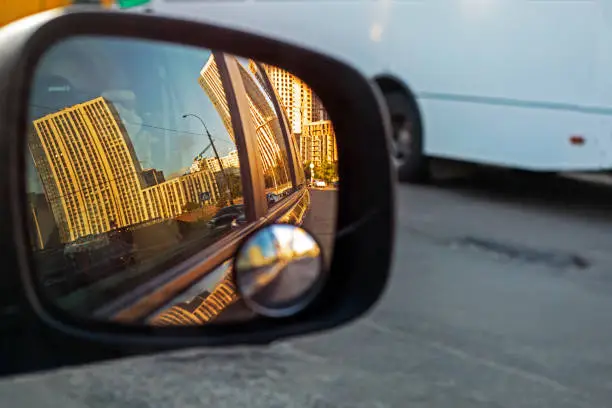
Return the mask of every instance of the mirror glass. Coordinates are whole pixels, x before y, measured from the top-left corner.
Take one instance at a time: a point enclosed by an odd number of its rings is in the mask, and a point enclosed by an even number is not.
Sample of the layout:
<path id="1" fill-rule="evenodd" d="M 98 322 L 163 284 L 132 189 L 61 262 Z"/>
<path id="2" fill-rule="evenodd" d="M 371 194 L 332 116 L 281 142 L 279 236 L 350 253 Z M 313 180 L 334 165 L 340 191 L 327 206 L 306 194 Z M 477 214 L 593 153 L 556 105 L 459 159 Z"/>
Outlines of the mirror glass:
<path id="1" fill-rule="evenodd" d="M 274 317 L 280 317 L 294 314 L 306 307 L 317 294 L 323 275 L 323 265 L 320 247 L 312 236 L 302 228 L 289 224 L 277 224 L 259 230 L 247 239 L 235 256 L 234 273 L 237 289 L 247 305 L 253 310 L 263 315 Z"/>
<path id="2" fill-rule="evenodd" d="M 27 208 L 33 272 L 44 299 L 72 315 L 133 325 L 160 324 L 159 316 L 166 316 L 164 324 L 191 325 L 232 323 L 260 317 L 242 298 L 234 283 L 234 254 L 244 239 L 272 222 L 305 227 L 320 245 L 325 270 L 332 257 L 335 229 L 338 182 L 336 137 L 331 119 L 317 95 L 304 81 L 281 68 L 224 52 L 133 38 L 80 35 L 55 44 L 40 60 L 32 80 L 27 138 Z"/>

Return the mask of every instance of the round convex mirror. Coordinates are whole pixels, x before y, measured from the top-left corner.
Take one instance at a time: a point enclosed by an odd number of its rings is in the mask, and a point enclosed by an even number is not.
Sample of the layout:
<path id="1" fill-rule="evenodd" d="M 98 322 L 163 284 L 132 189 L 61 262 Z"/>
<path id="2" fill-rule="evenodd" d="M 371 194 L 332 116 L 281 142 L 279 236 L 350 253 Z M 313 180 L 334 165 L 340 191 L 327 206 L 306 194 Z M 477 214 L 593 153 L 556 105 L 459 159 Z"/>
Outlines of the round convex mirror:
<path id="1" fill-rule="evenodd" d="M 311 235 L 302 228 L 288 224 L 273 224 L 262 229 L 249 236 L 235 255 L 234 272 L 237 289 L 246 305 L 258 314 L 270 317 L 284 317 L 292 315 L 304 309 L 316 297 L 322 285 L 324 275 L 321 248 Z"/>

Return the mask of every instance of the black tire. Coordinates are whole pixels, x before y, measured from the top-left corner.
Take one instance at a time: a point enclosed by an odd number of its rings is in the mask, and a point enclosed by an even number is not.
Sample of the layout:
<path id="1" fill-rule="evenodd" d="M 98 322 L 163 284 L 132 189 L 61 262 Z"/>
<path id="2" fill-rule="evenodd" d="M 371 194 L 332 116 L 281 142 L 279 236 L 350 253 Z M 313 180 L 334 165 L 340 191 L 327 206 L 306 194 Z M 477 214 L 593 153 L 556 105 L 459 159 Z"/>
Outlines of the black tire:
<path id="1" fill-rule="evenodd" d="M 393 90 L 385 93 L 386 102 L 388 107 L 393 128 L 392 159 L 396 167 L 399 181 L 410 183 L 423 183 L 430 180 L 429 161 L 424 152 L 424 146 L 422 126 L 414 101 L 412 101 L 411 96 L 400 90 Z"/>

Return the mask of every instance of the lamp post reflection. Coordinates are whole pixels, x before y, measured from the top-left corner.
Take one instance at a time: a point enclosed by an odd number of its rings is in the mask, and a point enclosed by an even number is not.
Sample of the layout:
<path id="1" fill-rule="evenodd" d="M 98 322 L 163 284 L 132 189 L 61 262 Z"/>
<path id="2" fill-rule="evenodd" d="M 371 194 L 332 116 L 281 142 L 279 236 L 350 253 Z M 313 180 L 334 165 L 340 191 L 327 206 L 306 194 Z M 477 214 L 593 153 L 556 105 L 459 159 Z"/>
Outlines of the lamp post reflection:
<path id="1" fill-rule="evenodd" d="M 223 177 L 226 184 L 226 191 L 228 195 L 229 203 L 230 205 L 234 205 L 233 199 L 231 191 L 230 183 L 217 150 L 211 135 L 206 126 L 203 120 L 198 115 L 190 113 L 182 114 L 182 118 L 187 118 L 189 115 L 198 119 L 202 125 L 208 137 L 210 144 L 212 147 Z"/>

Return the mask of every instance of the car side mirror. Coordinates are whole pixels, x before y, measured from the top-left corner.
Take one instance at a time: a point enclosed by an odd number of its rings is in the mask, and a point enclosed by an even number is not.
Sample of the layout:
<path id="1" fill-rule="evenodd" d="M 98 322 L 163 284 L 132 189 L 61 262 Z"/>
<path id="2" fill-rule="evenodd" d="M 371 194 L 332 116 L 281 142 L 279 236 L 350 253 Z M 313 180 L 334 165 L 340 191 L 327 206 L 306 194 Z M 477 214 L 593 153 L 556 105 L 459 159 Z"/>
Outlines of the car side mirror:
<path id="1" fill-rule="evenodd" d="M 4 233 L 0 235 L 5 271 L 0 284 L 0 310 L 17 321 L 35 324 L 49 336 L 87 347 L 121 349 L 130 354 L 183 347 L 268 343 L 275 340 L 329 329 L 361 316 L 379 299 L 387 282 L 393 243 L 393 179 L 388 150 L 389 124 L 377 88 L 350 66 L 322 54 L 268 38 L 207 24 L 75 7 L 42 13 L 10 24 L 0 30 L 0 125 L 0 167 L 5 177 L 0 179 L 0 220 Z M 91 361 L 87 355 L 76 362 Z"/>

